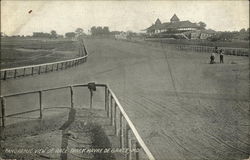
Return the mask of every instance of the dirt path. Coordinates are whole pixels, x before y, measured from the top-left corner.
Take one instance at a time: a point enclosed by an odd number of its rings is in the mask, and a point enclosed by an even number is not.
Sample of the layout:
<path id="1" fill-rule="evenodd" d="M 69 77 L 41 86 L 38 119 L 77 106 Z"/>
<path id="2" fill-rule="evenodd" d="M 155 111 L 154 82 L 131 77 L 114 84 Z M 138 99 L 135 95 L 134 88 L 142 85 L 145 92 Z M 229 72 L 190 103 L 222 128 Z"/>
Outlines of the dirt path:
<path id="1" fill-rule="evenodd" d="M 33 77 L 28 77 L 24 79 L 12 80 L 2 83 L 2 93 L 11 93 L 76 83 L 86 83 L 90 81 L 94 81 L 98 83 L 108 83 L 120 99 L 122 104 L 155 157 L 160 160 L 178 160 L 185 159 L 190 160 L 199 159 L 206 159 L 210 160 L 219 159 L 242 159 L 248 157 L 250 148 L 249 137 L 249 118 L 248 97 L 249 99 L 248 80 L 248 58 L 242 57 L 225 56 L 225 65 L 218 64 L 212 65 L 208 64 L 210 54 L 175 51 L 164 45 L 160 48 L 127 42 L 111 40 L 103 40 L 99 39 L 93 40 L 88 39 L 86 42 L 90 55 L 86 64 L 60 72 Z M 231 64 L 232 61 L 237 64 Z M 172 78 L 170 73 L 171 68 Z"/>

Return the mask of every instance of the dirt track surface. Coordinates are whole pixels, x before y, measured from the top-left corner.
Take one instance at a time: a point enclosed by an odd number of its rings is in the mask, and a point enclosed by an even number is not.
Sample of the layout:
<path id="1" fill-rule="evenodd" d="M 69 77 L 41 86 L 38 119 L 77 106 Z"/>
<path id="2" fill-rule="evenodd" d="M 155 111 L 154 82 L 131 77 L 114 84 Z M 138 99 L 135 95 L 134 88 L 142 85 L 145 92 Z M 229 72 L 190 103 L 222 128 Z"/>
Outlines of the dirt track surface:
<path id="1" fill-rule="evenodd" d="M 212 65 L 208 64 L 209 58 L 209 54 L 178 51 L 171 49 L 164 44 L 161 48 L 128 42 L 103 39 L 87 39 L 85 43 L 90 54 L 87 63 L 68 70 L 15 80 L 9 80 L 1 84 L 2 94 L 13 93 L 40 89 L 78 83 L 86 83 L 90 81 L 94 81 L 98 83 L 108 83 L 115 93 L 144 140 L 155 157 L 159 160 L 198 160 L 205 159 L 209 160 L 220 159 L 220 160 L 241 159 L 248 158 L 250 154 L 249 111 L 248 105 L 249 91 L 248 87 L 249 81 L 249 65 L 247 57 L 224 56 L 225 63 Z M 219 57 L 216 57 L 217 62 Z M 233 62 L 237 64 L 230 64 Z"/>

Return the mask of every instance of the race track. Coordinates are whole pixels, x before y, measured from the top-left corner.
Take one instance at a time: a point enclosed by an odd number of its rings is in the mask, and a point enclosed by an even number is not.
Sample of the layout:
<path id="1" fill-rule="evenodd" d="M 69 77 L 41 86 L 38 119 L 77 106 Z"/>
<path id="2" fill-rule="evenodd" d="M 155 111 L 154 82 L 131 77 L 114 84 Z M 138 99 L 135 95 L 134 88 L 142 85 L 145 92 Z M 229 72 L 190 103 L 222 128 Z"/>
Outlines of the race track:
<path id="1" fill-rule="evenodd" d="M 129 42 L 104 39 L 86 39 L 85 42 L 89 53 L 88 62 L 77 67 L 58 72 L 45 74 L 38 76 L 22 78 L 15 80 L 2 81 L 1 88 L 2 95 L 7 94 L 78 83 L 86 83 L 92 81 L 99 83 L 107 83 L 114 91 L 144 140 L 155 157 L 159 160 L 217 160 L 237 160 L 248 158 L 250 154 L 249 111 L 249 70 L 248 57 L 225 56 L 225 64 L 216 64 L 212 65 L 208 64 L 209 58 L 209 54 L 188 52 L 173 50 L 169 45 L 162 45 L 162 47 L 157 47 Z"/>

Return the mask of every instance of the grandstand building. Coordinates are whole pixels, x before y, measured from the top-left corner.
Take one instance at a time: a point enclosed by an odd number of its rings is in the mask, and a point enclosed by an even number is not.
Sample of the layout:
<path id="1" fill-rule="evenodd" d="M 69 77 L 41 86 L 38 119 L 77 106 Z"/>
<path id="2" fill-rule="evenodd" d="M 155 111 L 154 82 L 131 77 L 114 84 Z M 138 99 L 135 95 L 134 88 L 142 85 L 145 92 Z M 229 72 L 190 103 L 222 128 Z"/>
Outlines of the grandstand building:
<path id="1" fill-rule="evenodd" d="M 172 38 L 179 39 L 177 38 L 192 39 L 205 39 L 211 36 L 212 35 L 211 32 L 204 32 L 205 28 L 204 28 L 197 23 L 193 23 L 188 20 L 184 21 L 180 21 L 180 20 L 175 13 L 170 20 L 170 22 L 168 22 L 162 23 L 159 18 L 155 21 L 156 22 L 146 29 L 146 32 L 149 37 Z"/>

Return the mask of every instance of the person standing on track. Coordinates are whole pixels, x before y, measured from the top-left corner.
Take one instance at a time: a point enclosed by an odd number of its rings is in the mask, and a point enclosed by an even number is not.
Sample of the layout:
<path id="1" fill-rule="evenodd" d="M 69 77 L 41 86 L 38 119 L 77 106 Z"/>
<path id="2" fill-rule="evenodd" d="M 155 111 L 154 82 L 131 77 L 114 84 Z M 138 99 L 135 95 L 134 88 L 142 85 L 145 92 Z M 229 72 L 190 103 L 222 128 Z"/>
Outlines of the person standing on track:
<path id="1" fill-rule="evenodd" d="M 210 64 L 214 64 L 215 62 L 215 53 L 213 51 L 210 57 Z"/>
<path id="2" fill-rule="evenodd" d="M 220 49 L 220 63 L 224 63 L 224 56 L 223 51 L 224 50 Z"/>

